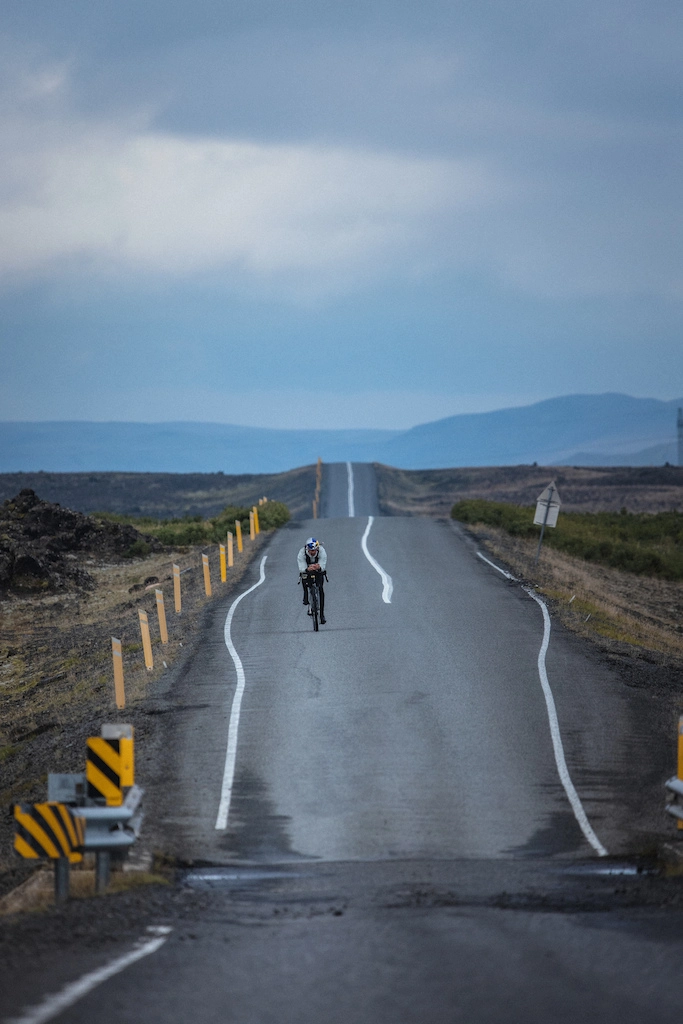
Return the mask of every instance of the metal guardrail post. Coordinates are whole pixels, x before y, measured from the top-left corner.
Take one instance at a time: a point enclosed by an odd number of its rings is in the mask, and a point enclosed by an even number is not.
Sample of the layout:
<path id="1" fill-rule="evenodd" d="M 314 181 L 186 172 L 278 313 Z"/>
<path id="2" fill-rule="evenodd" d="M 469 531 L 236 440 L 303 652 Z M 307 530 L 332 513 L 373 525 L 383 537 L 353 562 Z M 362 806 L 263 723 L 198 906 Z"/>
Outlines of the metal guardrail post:
<path id="1" fill-rule="evenodd" d="M 69 897 L 70 867 L 70 863 L 68 857 L 59 857 L 54 860 L 54 885 L 55 903 L 59 905 L 65 903 Z"/>
<path id="2" fill-rule="evenodd" d="M 109 850 L 98 850 L 96 853 L 95 872 L 96 894 L 104 894 L 109 884 L 110 876 L 111 858 Z"/>

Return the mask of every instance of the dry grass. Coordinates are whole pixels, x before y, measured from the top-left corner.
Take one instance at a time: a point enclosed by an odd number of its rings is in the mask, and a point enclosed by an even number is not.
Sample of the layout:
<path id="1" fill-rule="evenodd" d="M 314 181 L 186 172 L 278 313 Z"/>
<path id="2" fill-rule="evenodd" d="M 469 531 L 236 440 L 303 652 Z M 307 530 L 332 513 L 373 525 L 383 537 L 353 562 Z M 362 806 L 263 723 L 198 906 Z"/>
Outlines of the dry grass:
<path id="1" fill-rule="evenodd" d="M 533 582 L 550 598 L 564 623 L 574 631 L 591 639 L 603 642 L 629 645 L 683 661 L 683 583 L 638 576 L 596 565 L 548 548 L 543 548 L 538 566 L 533 565 L 537 545 L 536 541 L 512 537 L 503 530 L 490 527 L 467 527 L 492 554 L 506 563 L 519 577 Z"/>
<path id="2" fill-rule="evenodd" d="M 54 906 L 54 879 L 53 868 L 48 865 L 37 870 L 23 883 L 0 899 L 0 916 L 21 913 L 40 913 Z M 110 882 L 104 895 L 123 892 L 149 885 L 169 885 L 169 880 L 162 875 L 151 872 L 128 872 L 116 871 L 111 873 Z M 83 869 L 73 867 L 70 872 L 69 892 L 70 898 L 82 899 L 95 897 L 95 870 L 91 866 Z"/>

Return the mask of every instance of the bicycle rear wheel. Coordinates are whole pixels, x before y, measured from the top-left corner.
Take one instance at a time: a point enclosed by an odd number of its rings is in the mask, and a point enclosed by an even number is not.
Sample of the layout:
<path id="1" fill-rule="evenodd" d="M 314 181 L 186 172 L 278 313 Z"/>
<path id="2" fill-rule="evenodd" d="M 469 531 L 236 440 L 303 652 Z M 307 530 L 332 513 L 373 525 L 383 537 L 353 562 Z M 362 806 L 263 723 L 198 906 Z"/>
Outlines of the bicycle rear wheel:
<path id="1" fill-rule="evenodd" d="M 313 627 L 314 631 L 319 631 L 319 597 L 317 585 L 312 585 L 309 590 L 310 600 L 310 606 L 312 615 Z"/>

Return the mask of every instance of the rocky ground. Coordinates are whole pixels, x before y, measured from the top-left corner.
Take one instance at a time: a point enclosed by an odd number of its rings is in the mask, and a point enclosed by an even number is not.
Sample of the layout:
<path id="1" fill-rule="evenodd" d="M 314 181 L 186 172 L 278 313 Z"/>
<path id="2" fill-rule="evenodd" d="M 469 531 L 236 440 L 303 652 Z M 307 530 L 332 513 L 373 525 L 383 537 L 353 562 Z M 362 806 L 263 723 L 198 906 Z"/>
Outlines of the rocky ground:
<path id="1" fill-rule="evenodd" d="M 101 521 L 41 499 L 30 489 L 26 488 L 0 506 L 0 595 L 16 594 L 35 595 L 79 589 L 88 590 L 94 586 L 94 577 L 85 566 L 94 564 L 94 555 L 101 561 L 120 562 L 139 555 L 161 550 L 160 542 L 141 534 L 131 526 Z"/>

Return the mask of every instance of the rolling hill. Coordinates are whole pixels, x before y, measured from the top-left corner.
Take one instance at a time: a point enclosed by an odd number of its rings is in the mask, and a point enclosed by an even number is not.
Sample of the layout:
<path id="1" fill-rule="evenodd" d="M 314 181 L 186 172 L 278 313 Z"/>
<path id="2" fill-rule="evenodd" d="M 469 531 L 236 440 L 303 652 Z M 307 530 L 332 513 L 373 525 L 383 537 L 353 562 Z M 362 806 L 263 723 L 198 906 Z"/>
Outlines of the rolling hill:
<path id="1" fill-rule="evenodd" d="M 363 430 L 281 430 L 195 422 L 146 423 L 61 421 L 51 422 L 0 422 L 0 472 L 34 471 L 69 472 L 275 473 L 314 462 L 319 456 L 325 461 L 375 461 L 405 469 L 463 466 L 538 464 L 555 465 L 653 465 L 676 461 L 676 413 L 683 400 L 663 401 L 609 393 L 600 395 L 573 395 L 550 399 L 528 406 L 483 413 L 457 415 L 401 431 Z"/>

